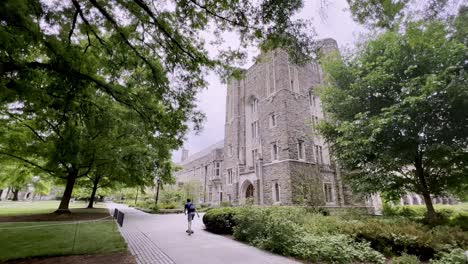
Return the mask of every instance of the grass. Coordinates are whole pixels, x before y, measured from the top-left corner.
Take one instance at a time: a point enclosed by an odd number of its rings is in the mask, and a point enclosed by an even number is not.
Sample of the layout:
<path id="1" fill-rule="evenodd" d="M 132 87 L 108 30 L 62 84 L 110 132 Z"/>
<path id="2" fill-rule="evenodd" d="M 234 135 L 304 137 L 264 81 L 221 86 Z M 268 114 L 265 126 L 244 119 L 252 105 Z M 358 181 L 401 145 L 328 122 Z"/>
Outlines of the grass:
<path id="1" fill-rule="evenodd" d="M 126 252 L 126 244 L 119 231 L 114 221 L 107 219 L 106 220 L 77 222 L 71 221 L 29 222 L 12 222 L 0 223 L 0 239 L 2 246 L 0 246 L 0 261 L 33 257 L 42 257 L 72 255 Z M 60 201 L 9 202 L 0 202 L 0 217 L 32 216 L 53 213 L 58 207 Z M 108 215 L 104 203 L 98 203 L 99 209 L 88 209 L 84 208 L 87 204 L 83 202 L 70 203 L 71 210 L 74 216 L 86 216 L 92 213 L 101 213 Z"/>
<path id="2" fill-rule="evenodd" d="M 121 252 L 126 250 L 126 244 L 119 232 L 114 221 L 101 221 L 97 222 L 88 222 L 77 224 L 71 224 L 71 222 L 48 222 L 46 227 L 44 223 L 0 223 L 0 240 L 3 244 L 0 248 L 0 261 L 32 257 L 89 254 Z M 76 239 L 74 243 L 75 235 L 76 231 Z"/>
<path id="3" fill-rule="evenodd" d="M 60 201 L 42 201 L 26 202 L 22 202 L 2 201 L 0 204 L 0 216 L 28 215 L 39 214 L 53 213 L 58 208 Z M 73 209 L 72 212 L 80 212 L 87 213 L 92 211 L 84 208 L 88 205 L 84 202 L 77 202 L 73 203 L 70 203 L 70 208 Z M 105 207 L 104 203 L 99 203 L 94 207 Z"/>

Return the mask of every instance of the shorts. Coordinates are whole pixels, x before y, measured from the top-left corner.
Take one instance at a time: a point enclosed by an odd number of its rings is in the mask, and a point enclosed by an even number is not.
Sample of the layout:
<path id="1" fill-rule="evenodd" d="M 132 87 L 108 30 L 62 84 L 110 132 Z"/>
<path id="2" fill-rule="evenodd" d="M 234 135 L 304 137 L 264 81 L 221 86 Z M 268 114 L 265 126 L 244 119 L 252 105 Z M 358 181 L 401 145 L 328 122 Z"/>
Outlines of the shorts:
<path id="1" fill-rule="evenodd" d="M 188 216 L 188 220 L 189 222 L 193 220 L 195 215 L 195 213 L 188 213 L 187 216 Z"/>

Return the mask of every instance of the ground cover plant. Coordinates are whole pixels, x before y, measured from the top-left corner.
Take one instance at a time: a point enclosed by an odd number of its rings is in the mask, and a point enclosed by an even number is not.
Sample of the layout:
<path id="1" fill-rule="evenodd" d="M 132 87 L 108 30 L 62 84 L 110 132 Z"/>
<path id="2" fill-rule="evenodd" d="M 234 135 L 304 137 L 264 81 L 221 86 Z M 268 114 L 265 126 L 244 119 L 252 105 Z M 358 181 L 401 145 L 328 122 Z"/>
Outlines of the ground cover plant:
<path id="1" fill-rule="evenodd" d="M 445 225 L 433 227 L 428 226 L 409 219 L 399 218 L 392 218 L 350 215 L 336 215 L 326 216 L 308 211 L 304 208 L 294 207 L 237 207 L 235 208 L 218 208 L 210 210 L 204 216 L 203 221 L 208 231 L 220 234 L 231 234 L 236 239 L 250 244 L 282 255 L 291 256 L 313 262 L 342 263 L 362 262 L 371 263 L 384 263 L 386 258 L 393 258 L 397 261 L 404 261 L 417 258 L 422 261 L 433 261 L 441 264 L 444 258 L 460 258 L 460 252 L 468 248 L 468 233 L 458 227 Z"/>

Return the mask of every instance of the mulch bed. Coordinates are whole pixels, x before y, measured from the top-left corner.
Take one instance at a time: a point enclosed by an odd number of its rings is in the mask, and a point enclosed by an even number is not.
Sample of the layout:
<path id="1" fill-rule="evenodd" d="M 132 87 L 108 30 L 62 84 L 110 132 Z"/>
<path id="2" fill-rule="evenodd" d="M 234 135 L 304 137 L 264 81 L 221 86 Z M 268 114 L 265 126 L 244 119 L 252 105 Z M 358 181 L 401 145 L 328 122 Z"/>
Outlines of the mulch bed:
<path id="1" fill-rule="evenodd" d="M 74 214 L 75 209 L 71 209 L 72 213 L 68 214 L 58 214 L 54 213 L 40 214 L 28 215 L 6 216 L 0 216 L 0 222 L 31 222 L 54 221 L 70 221 L 89 220 L 93 220 L 103 218 L 109 216 L 109 213 L 106 208 L 105 210 L 99 208 L 97 209 L 92 209 L 97 211 L 93 212 L 80 213 L 78 209 Z"/>
<path id="2" fill-rule="evenodd" d="M 127 253 L 111 253 L 109 254 L 80 255 L 72 256 L 47 257 L 25 259 L 8 261 L 4 262 L 0 262 L 2 264 L 65 264 L 104 264 L 108 263 L 115 264 L 136 264 L 136 260 L 131 254 Z"/>

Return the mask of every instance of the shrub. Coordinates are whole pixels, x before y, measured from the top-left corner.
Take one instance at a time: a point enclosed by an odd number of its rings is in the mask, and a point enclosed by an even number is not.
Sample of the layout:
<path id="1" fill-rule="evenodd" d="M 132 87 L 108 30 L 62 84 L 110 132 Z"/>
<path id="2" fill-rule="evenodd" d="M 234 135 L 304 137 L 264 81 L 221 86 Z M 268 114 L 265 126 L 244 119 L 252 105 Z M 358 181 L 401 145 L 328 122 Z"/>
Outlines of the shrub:
<path id="1" fill-rule="evenodd" d="M 452 226 L 457 226 L 461 228 L 462 230 L 467 231 L 468 231 L 468 213 L 463 212 L 459 212 L 459 213 L 454 214 L 449 224 Z"/>
<path id="2" fill-rule="evenodd" d="M 384 256 L 370 247 L 369 243 L 364 242 L 358 243 L 354 242 L 351 238 L 345 235 L 317 236 L 308 234 L 301 237 L 299 242 L 291 248 L 291 255 L 310 261 L 318 262 L 337 263 L 350 263 L 354 262 L 377 263 L 384 263 L 385 259 Z"/>
<path id="3" fill-rule="evenodd" d="M 161 209 L 174 209 L 182 207 L 180 206 L 176 203 L 174 202 L 170 202 L 172 203 L 161 203 L 160 206 Z"/>
<path id="4" fill-rule="evenodd" d="M 247 242 L 260 248 L 284 255 L 288 255 L 300 258 L 309 261 L 321 261 L 339 263 L 349 263 L 355 261 L 378 263 L 384 263 L 384 256 L 371 248 L 368 243 L 355 243 L 351 237 L 344 235 L 337 235 L 331 236 L 327 234 L 321 235 L 314 234 L 305 228 L 307 222 L 309 222 L 309 217 L 313 217 L 325 219 L 323 216 L 308 214 L 303 208 L 279 207 L 273 207 L 269 208 L 259 208 L 245 209 L 234 215 L 235 223 L 237 224 L 234 228 L 234 237 L 239 240 Z"/>
<path id="5" fill-rule="evenodd" d="M 401 256 L 393 258 L 391 263 L 394 264 L 418 264 L 420 263 L 419 259 L 416 256 L 404 254 Z"/>
<path id="6" fill-rule="evenodd" d="M 467 257 L 462 249 L 458 248 L 456 249 L 452 249 L 451 251 L 438 254 L 437 259 L 431 261 L 431 264 L 466 264 L 468 261 Z"/>
<path id="7" fill-rule="evenodd" d="M 231 207 L 232 206 L 231 202 L 227 201 L 222 201 L 220 204 L 221 207 Z"/>
<path id="8" fill-rule="evenodd" d="M 214 233 L 221 234 L 233 234 L 233 226 L 235 225 L 234 221 L 233 216 L 237 208 L 216 208 L 208 211 L 203 217 L 203 222 L 207 230 Z"/>
<path id="9" fill-rule="evenodd" d="M 401 255 L 402 253 L 406 253 L 418 256 L 422 259 L 427 260 L 433 257 L 435 250 L 431 244 L 432 238 L 428 228 L 420 224 L 406 220 L 390 220 L 366 219 L 366 220 L 348 223 L 343 229 L 343 232 L 353 236 L 356 240 L 361 241 L 365 240 L 371 242 L 371 247 L 388 256 Z"/>

